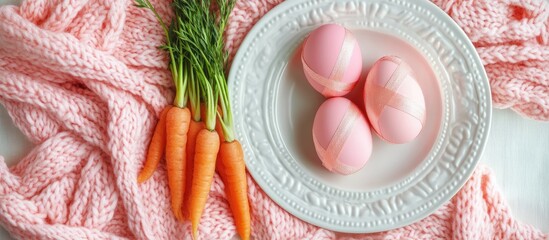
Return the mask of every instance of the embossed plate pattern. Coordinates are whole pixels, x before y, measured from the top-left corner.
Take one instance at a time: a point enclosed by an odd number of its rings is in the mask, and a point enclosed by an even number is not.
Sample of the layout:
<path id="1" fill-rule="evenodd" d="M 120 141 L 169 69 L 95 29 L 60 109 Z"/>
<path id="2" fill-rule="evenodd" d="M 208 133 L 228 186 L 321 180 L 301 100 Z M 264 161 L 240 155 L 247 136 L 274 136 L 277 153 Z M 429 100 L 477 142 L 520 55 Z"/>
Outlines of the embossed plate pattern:
<path id="1" fill-rule="evenodd" d="M 455 194 L 473 172 L 487 139 L 491 117 L 491 99 L 488 81 L 480 60 L 473 46 L 461 29 L 442 11 L 428 1 L 377 0 L 349 1 L 306 0 L 284 2 L 265 15 L 252 29 L 242 44 L 234 60 L 229 77 L 229 88 L 237 137 L 242 141 L 248 170 L 255 180 L 268 195 L 283 208 L 295 216 L 318 226 L 341 232 L 361 233 L 382 231 L 410 224 L 429 215 Z M 384 143 L 377 136 L 373 137 L 373 155 L 363 169 L 355 174 L 344 176 L 330 173 L 322 167 L 314 151 L 311 132 L 314 115 L 323 98 L 309 86 L 303 75 L 299 58 L 300 44 L 310 31 L 323 24 L 336 22 L 352 30 L 360 43 L 364 65 L 361 79 L 365 78 L 367 72 L 375 60 L 384 55 L 393 54 L 401 57 L 409 63 L 415 71 L 426 100 L 427 116 L 426 124 L 418 137 L 411 143 L 399 145 Z M 347 96 L 363 107 L 361 99 L 362 85 Z"/>

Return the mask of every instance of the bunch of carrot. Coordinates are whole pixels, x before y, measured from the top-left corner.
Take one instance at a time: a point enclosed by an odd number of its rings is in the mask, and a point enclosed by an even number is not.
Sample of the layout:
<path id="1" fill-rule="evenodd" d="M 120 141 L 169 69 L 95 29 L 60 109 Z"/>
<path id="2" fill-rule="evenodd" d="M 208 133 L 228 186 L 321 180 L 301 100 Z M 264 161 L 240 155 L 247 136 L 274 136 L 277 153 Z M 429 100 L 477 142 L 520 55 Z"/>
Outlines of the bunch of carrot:
<path id="1" fill-rule="evenodd" d="M 209 0 L 175 0 L 172 4 L 174 15 L 170 25 L 166 25 L 148 0 L 136 0 L 136 6 L 149 9 L 153 12 L 160 23 L 166 36 L 166 45 L 161 47 L 169 53 L 170 59 L 169 65 L 176 90 L 176 95 L 173 104 L 162 111 L 147 152 L 146 162 L 137 179 L 140 184 L 151 177 L 165 152 L 171 205 L 175 218 L 182 222 L 186 217 L 191 220 L 193 237 L 197 235 L 199 222 L 205 206 L 216 169 L 225 184 L 225 190 L 231 210 L 233 214 L 237 231 L 242 239 L 249 239 L 250 231 L 250 213 L 247 194 L 247 186 L 244 159 L 241 145 L 235 138 L 225 73 L 228 54 L 224 50 L 223 34 L 231 11 L 234 5 L 234 0 L 217 0 L 213 3 Z"/>

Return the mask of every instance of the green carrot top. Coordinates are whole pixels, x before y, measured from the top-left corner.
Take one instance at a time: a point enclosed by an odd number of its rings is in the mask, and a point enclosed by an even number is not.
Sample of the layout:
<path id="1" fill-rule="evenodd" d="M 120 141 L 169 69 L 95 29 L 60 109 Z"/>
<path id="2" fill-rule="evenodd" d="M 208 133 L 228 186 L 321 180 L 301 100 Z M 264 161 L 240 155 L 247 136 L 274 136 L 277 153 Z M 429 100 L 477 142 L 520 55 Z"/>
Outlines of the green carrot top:
<path id="1" fill-rule="evenodd" d="M 178 106 L 187 106 L 187 90 L 194 120 L 200 120 L 200 101 L 205 101 L 205 117 L 204 121 L 207 129 L 215 131 L 216 115 L 219 119 L 226 142 L 234 141 L 233 121 L 226 79 L 226 71 L 228 55 L 224 48 L 224 39 L 223 34 L 227 24 L 229 16 L 235 4 L 235 0 L 215 0 L 214 4 L 207 0 L 173 0 L 174 16 L 168 28 L 148 0 L 136 0 L 137 6 L 150 9 L 160 22 L 167 37 L 167 43 L 162 48 L 168 51 L 170 56 L 170 66 L 176 88 L 176 98 L 173 103 Z M 216 110 L 217 103 L 222 108 L 220 113 Z"/>

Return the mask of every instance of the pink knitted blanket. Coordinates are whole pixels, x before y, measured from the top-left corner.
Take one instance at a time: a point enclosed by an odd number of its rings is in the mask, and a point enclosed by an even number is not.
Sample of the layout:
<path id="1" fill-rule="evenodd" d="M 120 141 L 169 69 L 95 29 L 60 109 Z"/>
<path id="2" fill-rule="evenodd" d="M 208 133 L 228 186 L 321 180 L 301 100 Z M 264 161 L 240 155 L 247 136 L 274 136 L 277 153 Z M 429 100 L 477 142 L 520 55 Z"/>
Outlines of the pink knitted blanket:
<path id="1" fill-rule="evenodd" d="M 136 183 L 137 171 L 141 168 L 145 151 L 158 113 L 173 97 L 165 53 L 155 48 L 164 41 L 161 30 L 150 12 L 132 6 L 132 0 L 26 0 L 20 7 L 6 6 L 0 8 L 0 101 L 8 110 L 15 124 L 37 146 L 15 166 L 8 168 L 0 156 L 0 224 L 18 239 L 189 239 L 189 224 L 176 222 L 170 210 L 164 165 L 154 174 L 153 179 L 142 185 Z M 475 0 L 436 0 L 437 4 L 459 23 L 475 44 L 489 75 L 495 106 L 513 109 L 522 115 L 541 120 L 549 120 L 549 9 L 542 0 Z M 371 235 L 355 235 L 339 234 L 307 224 L 287 213 L 270 200 L 249 177 L 249 195 L 252 213 L 252 234 L 255 239 L 332 239 L 377 238 L 398 239 L 402 238 L 513 239 L 539 239 L 547 237 L 538 230 L 515 221 L 494 185 L 493 176 L 486 168 L 480 167 L 457 195 L 429 217 L 410 226 Z M 221 182 L 216 175 L 199 231 L 203 239 L 230 239 L 236 233 Z M 276 0 L 238 1 L 231 18 L 227 36 L 227 47 L 233 55 L 246 34 L 258 19 L 280 1 Z M 153 1 L 162 16 L 170 18 L 169 5 L 167 1 Z"/>

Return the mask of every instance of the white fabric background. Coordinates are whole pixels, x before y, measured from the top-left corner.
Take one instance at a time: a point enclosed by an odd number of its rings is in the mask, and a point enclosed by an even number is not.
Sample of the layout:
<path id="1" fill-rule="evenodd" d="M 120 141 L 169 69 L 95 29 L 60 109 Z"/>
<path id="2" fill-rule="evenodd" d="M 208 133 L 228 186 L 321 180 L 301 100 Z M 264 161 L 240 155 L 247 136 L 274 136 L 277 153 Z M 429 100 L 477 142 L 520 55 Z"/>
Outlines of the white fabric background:
<path id="1" fill-rule="evenodd" d="M 521 221 L 532 225 L 544 231 L 549 233 L 549 173 L 545 171 L 549 169 L 549 122 L 540 122 L 523 118 L 509 110 L 494 110 L 491 131 L 481 163 L 489 166 L 495 174 L 498 185 L 511 208 L 511 212 Z M 13 124 L 5 109 L 0 106 L 0 154 L 5 157 L 8 164 L 13 164 L 25 154 L 31 147 L 25 138 Z M 0 227 L 0 240 L 7 240 L 12 239 L 6 231 Z M 0 5 L 11 4 L 17 4 L 21 0 L 0 0 Z"/>

